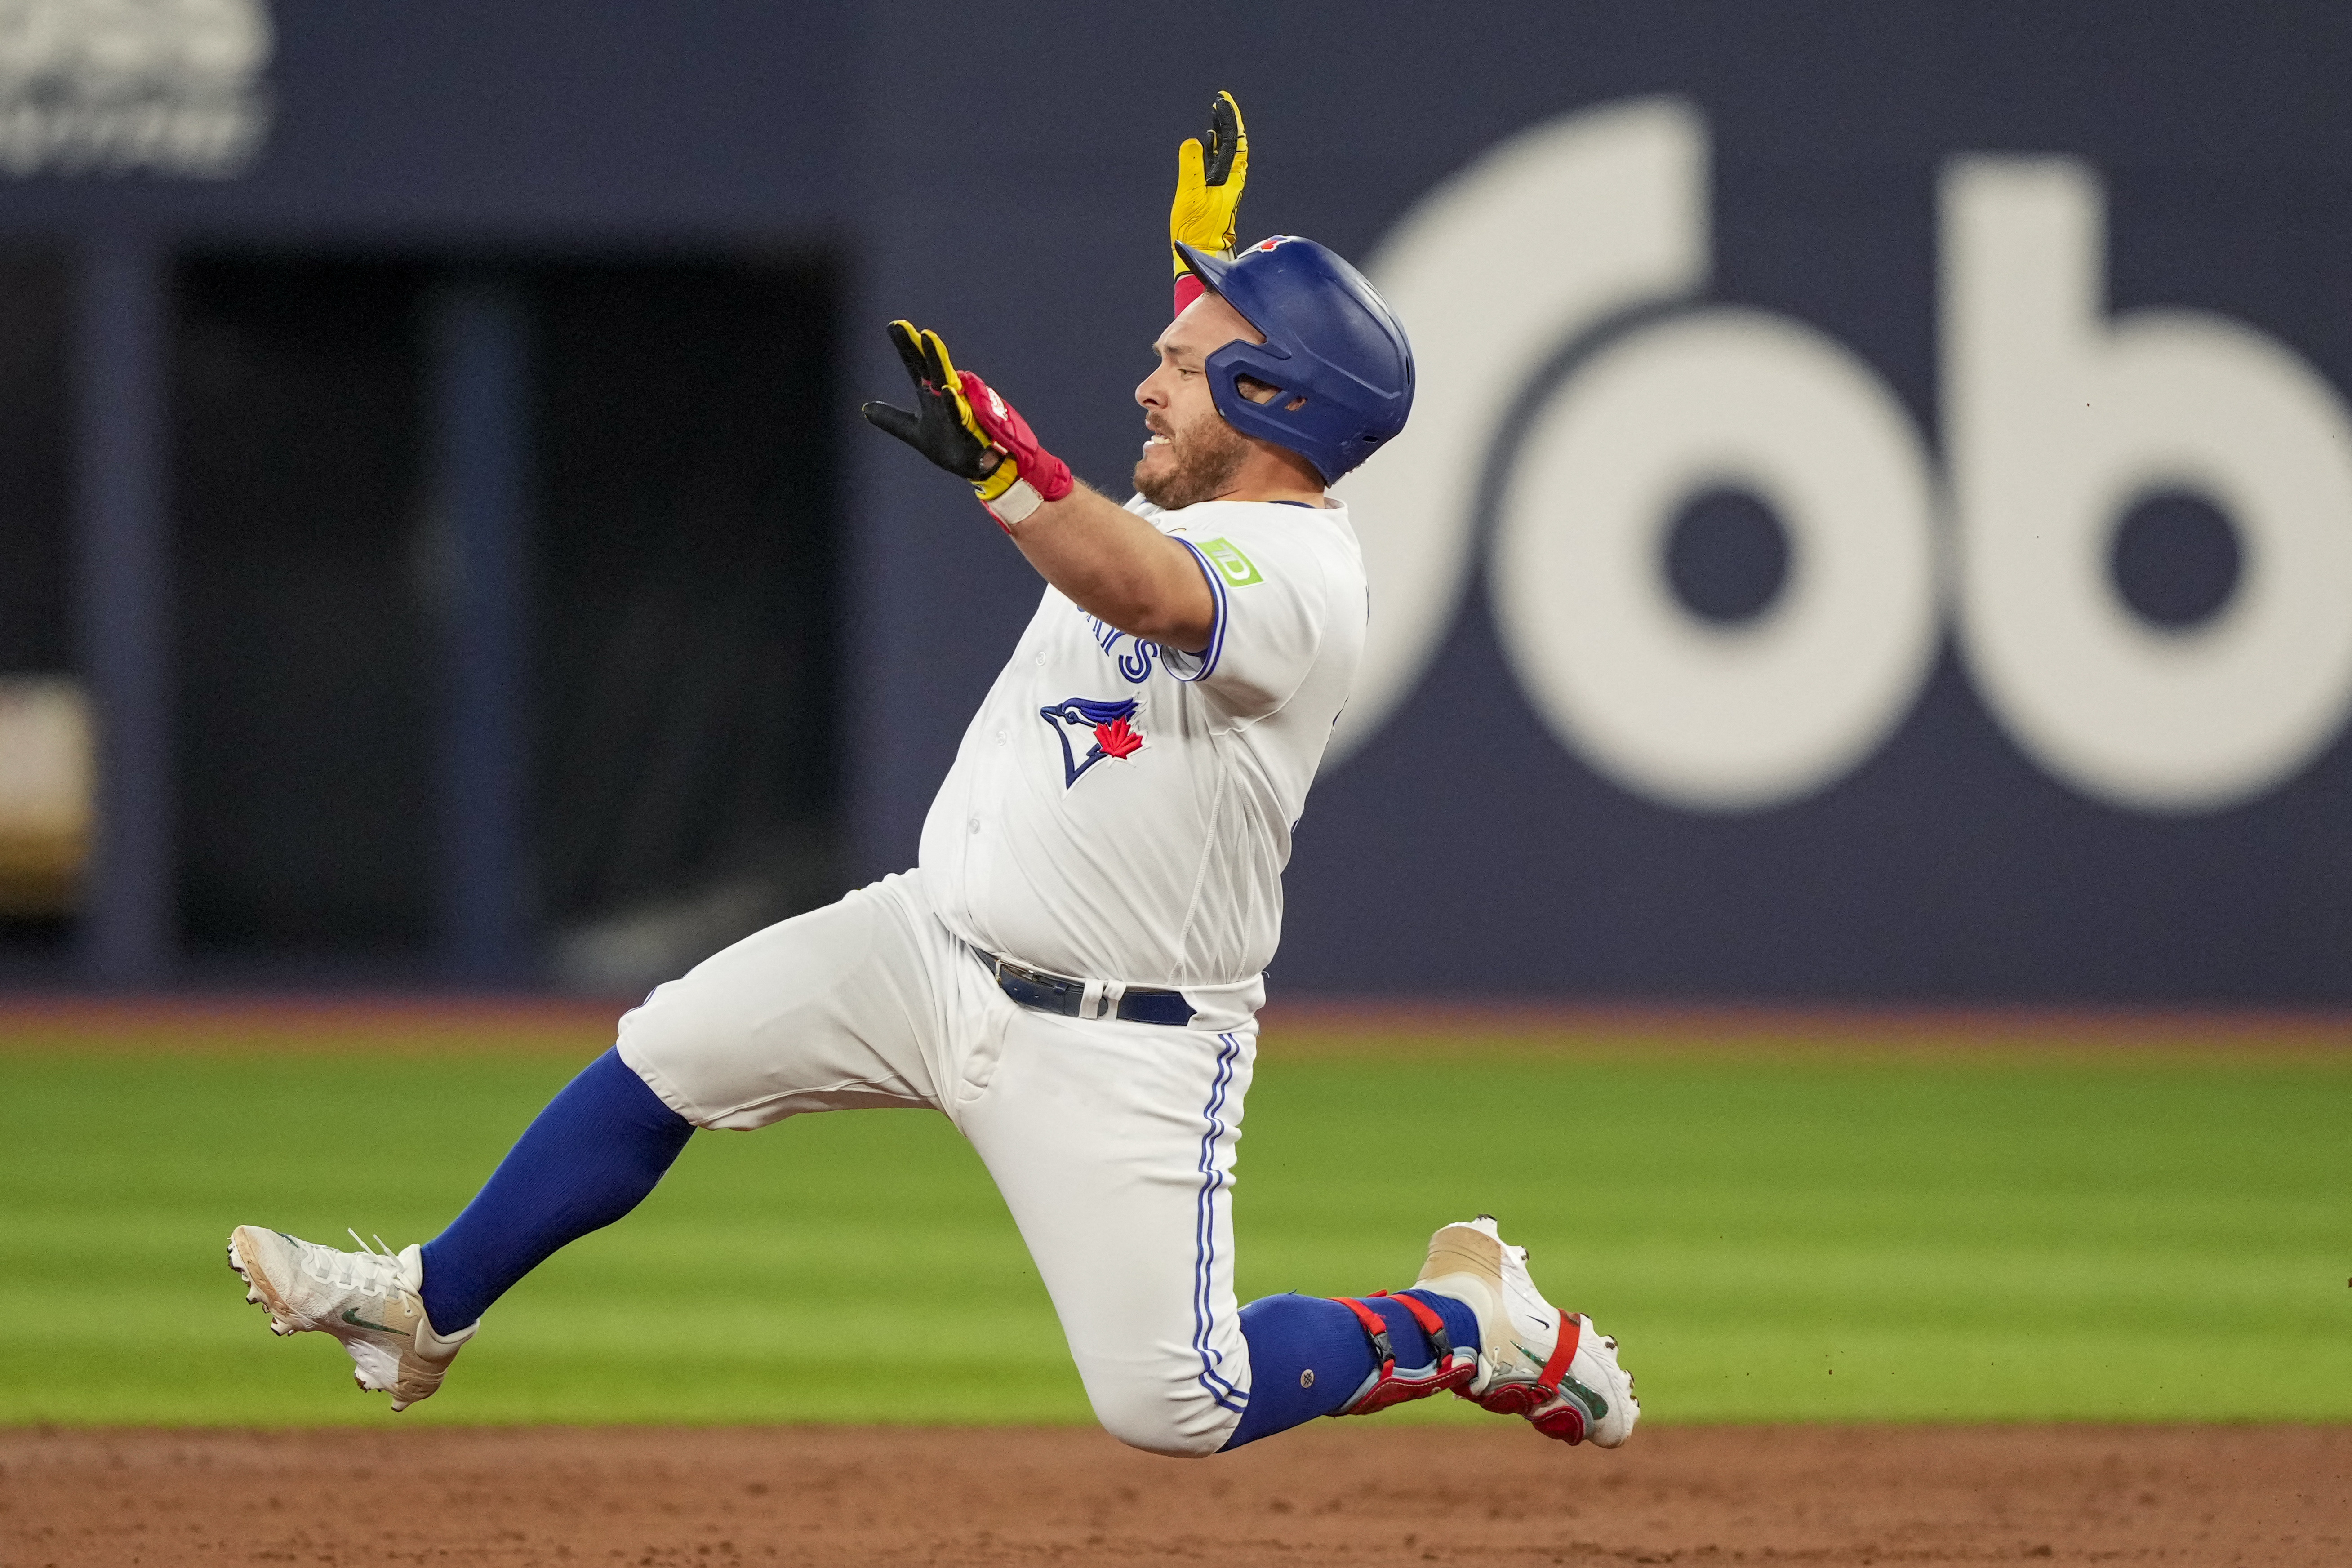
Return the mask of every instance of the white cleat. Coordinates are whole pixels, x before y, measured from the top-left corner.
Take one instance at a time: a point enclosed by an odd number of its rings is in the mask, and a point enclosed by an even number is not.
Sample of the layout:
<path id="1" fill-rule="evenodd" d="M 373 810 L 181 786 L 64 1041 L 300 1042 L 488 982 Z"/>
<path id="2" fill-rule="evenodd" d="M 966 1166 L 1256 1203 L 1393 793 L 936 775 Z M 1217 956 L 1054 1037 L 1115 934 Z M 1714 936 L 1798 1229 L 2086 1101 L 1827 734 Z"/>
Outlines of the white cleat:
<path id="1" fill-rule="evenodd" d="M 1413 1288 L 1453 1297 L 1471 1307 L 1478 1322 L 1481 1344 L 1477 1374 L 1461 1395 L 1493 1412 L 1524 1415 L 1547 1436 L 1573 1445 L 1588 1439 L 1601 1447 L 1616 1448 L 1629 1438 L 1641 1414 L 1631 1374 L 1619 1366 L 1616 1340 L 1599 1334 L 1588 1318 L 1555 1308 L 1536 1289 L 1528 1268 L 1526 1249 L 1505 1244 L 1492 1216 L 1481 1215 L 1469 1222 L 1449 1225 L 1434 1233 L 1426 1262 Z"/>
<path id="2" fill-rule="evenodd" d="M 457 1352 L 478 1331 L 478 1322 L 445 1335 L 433 1329 L 423 1304 L 421 1248 L 413 1245 L 400 1253 L 338 1250 L 257 1226 L 239 1226 L 227 1242 L 228 1264 L 247 1283 L 247 1300 L 265 1306 L 276 1335 L 319 1330 L 341 1341 L 354 1363 L 354 1380 L 362 1390 L 390 1393 L 394 1413 L 435 1394 Z"/>

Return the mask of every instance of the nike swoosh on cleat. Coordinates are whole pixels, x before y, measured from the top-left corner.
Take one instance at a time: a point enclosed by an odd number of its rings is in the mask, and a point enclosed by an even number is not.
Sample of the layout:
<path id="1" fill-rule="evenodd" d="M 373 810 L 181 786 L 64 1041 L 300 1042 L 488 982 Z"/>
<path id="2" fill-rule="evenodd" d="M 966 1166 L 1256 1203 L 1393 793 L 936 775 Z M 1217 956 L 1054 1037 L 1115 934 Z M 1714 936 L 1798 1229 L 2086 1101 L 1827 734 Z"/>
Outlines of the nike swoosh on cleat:
<path id="1" fill-rule="evenodd" d="M 343 1322 L 363 1328 L 394 1334 L 402 1337 L 411 1337 L 409 1332 L 385 1324 L 369 1321 L 359 1317 L 354 1310 L 346 1309 L 341 1318 Z"/>

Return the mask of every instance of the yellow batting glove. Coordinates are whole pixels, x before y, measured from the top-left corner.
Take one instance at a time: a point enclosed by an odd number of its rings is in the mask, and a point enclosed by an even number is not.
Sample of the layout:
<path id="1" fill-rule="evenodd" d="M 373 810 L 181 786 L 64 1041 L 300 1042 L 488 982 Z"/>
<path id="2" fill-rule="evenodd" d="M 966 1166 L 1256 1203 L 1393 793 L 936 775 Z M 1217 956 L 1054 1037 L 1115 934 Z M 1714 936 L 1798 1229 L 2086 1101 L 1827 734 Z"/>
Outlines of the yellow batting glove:
<path id="1" fill-rule="evenodd" d="M 1236 100 L 1229 91 L 1220 91 L 1213 100 L 1205 148 L 1202 139 L 1187 139 L 1179 147 L 1179 173 L 1170 226 L 1174 272 L 1181 277 L 1189 270 L 1175 246 L 1182 243 L 1206 252 L 1230 252 L 1234 243 L 1237 209 L 1247 177 L 1248 144 Z"/>

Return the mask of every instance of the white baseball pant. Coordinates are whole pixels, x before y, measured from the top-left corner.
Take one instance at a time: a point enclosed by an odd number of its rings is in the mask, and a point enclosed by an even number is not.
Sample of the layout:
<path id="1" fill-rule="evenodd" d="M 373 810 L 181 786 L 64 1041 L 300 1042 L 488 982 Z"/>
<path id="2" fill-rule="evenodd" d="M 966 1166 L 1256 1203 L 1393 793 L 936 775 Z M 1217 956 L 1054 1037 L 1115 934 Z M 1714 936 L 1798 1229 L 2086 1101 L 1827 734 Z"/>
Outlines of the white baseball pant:
<path id="1" fill-rule="evenodd" d="M 1050 1294 L 1095 1414 L 1110 1434 L 1140 1449 L 1202 1457 L 1223 1447 L 1248 1398 L 1248 1357 L 1234 1293 L 1231 1205 L 1235 1147 L 1255 1055 L 1255 1026 L 1222 1034 L 1109 1019 L 1083 1021 L 1017 1006 L 929 908 L 919 871 L 892 877 L 744 939 L 656 989 L 620 1023 L 619 1055 L 667 1104 L 701 1128 L 747 1130 L 818 1110 L 928 1106 L 944 1112 L 971 1142 L 999 1187 Z"/>

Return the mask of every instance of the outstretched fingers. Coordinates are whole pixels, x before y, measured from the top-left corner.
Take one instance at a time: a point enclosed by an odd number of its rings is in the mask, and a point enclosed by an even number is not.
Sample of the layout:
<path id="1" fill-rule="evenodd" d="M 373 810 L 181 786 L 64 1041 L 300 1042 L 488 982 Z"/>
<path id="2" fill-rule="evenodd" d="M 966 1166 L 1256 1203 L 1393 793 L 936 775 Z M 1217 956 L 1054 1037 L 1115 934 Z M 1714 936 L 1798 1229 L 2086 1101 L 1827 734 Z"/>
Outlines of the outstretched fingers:
<path id="1" fill-rule="evenodd" d="M 862 404 L 861 414 L 873 426 L 911 445 L 920 447 L 921 420 L 919 414 L 878 401 Z"/>
<path id="2" fill-rule="evenodd" d="M 930 377 L 922 334 L 910 321 L 902 319 L 890 321 L 887 329 L 894 348 L 911 379 L 920 385 Z"/>
<path id="3" fill-rule="evenodd" d="M 927 373 L 932 385 L 951 395 L 960 395 L 962 390 L 961 378 L 942 340 L 935 331 L 926 329 L 921 332 Z"/>
<path id="4" fill-rule="evenodd" d="M 1207 140 L 1208 154 L 1204 183 L 1213 186 L 1224 185 L 1239 167 L 1245 169 L 1246 142 L 1237 101 L 1230 91 L 1220 90 L 1213 100 Z"/>

